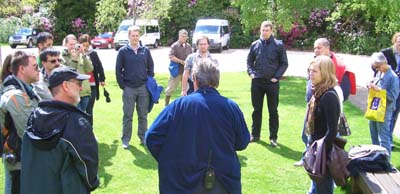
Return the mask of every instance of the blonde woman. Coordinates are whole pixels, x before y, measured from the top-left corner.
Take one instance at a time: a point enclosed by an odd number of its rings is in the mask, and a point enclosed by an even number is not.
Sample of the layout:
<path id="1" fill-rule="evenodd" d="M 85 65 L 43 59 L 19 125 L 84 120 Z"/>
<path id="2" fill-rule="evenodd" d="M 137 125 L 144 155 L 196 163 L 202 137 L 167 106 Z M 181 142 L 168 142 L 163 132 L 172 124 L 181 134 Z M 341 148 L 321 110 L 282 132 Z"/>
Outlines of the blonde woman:
<path id="1" fill-rule="evenodd" d="M 312 96 L 308 105 L 306 132 L 310 137 L 309 143 L 310 145 L 315 141 L 322 138 L 325 138 L 325 143 L 327 156 L 331 150 L 333 141 L 337 133 L 337 126 L 340 113 L 340 104 L 338 96 L 334 88 L 337 84 L 337 80 L 335 74 L 335 70 L 333 62 L 329 56 L 319 56 L 314 59 L 309 68 L 309 74 L 312 85 Z M 311 187 L 309 191 L 310 194 L 328 194 L 333 193 L 333 180 L 328 172 L 319 182 L 312 181 Z"/>

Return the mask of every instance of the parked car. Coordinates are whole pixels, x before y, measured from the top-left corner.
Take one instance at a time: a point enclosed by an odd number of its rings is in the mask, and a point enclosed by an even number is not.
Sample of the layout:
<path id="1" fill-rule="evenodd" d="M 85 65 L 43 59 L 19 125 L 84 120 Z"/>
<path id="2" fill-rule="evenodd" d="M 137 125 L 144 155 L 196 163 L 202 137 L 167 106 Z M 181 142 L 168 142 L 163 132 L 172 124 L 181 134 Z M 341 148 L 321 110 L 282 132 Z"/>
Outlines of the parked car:
<path id="1" fill-rule="evenodd" d="M 141 29 L 140 45 L 147 46 L 152 46 L 153 48 L 157 48 L 159 46 L 160 42 L 160 29 L 159 25 L 158 20 L 152 19 L 148 20 L 144 19 L 137 19 L 134 24 L 134 20 L 132 19 L 127 19 L 122 21 L 119 27 L 114 40 L 115 48 L 118 51 L 121 47 L 129 43 L 128 36 L 128 28 L 133 25 L 136 25 L 140 27 Z"/>
<path id="2" fill-rule="evenodd" d="M 217 52 L 221 53 L 223 49 L 223 48 L 228 49 L 229 49 L 230 41 L 230 37 L 231 33 L 229 24 L 228 20 L 220 19 L 199 19 L 196 24 L 195 31 L 194 29 L 192 40 L 192 46 L 195 52 L 197 50 L 196 45 L 197 39 L 202 36 L 206 36 L 208 37 L 210 42 L 209 49 L 213 49 L 217 50 Z"/>
<path id="3" fill-rule="evenodd" d="M 32 48 L 35 44 L 36 46 L 37 37 L 37 33 L 38 35 L 39 31 L 38 29 L 28 28 L 20 28 L 15 34 L 10 36 L 9 39 L 9 44 L 11 48 L 16 48 L 18 44 L 19 45 L 26 45 L 28 49 L 29 48 Z"/>
<path id="4" fill-rule="evenodd" d="M 114 48 L 114 37 L 115 33 L 113 32 L 107 32 L 102 34 L 101 34 L 97 36 L 93 39 L 91 41 L 91 46 L 94 48 L 92 49 L 99 48 Z"/>

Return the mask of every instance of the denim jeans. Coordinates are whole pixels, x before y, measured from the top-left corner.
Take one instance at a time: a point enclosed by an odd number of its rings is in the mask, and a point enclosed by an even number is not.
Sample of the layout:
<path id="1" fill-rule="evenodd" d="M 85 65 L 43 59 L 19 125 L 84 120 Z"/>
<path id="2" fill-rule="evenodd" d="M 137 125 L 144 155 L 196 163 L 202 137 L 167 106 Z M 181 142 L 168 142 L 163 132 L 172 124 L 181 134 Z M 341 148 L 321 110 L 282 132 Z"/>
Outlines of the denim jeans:
<path id="1" fill-rule="evenodd" d="M 12 183 L 11 179 L 11 175 L 9 171 L 5 166 L 4 164 L 4 170 L 5 174 L 4 179 L 4 194 L 11 194 Z M 4 160 L 3 162 L 5 162 Z M 4 159 L 4 156 L 3 157 Z"/>
<path id="2" fill-rule="evenodd" d="M 91 96 L 89 100 L 88 105 L 86 109 L 86 114 L 87 112 L 90 116 L 90 122 L 93 126 L 93 111 L 94 105 L 96 100 L 97 90 L 96 86 L 91 86 Z"/>
<path id="3" fill-rule="evenodd" d="M 318 182 L 314 181 L 311 182 L 310 188 L 308 192 L 308 194 L 333 194 L 334 187 L 334 183 L 333 180 L 329 174 L 329 172 L 322 180 Z"/>
<path id="4" fill-rule="evenodd" d="M 144 142 L 144 138 L 147 127 L 147 117 L 149 105 L 149 93 L 147 89 L 145 83 L 141 86 L 136 88 L 124 87 L 122 98 L 123 98 L 123 130 L 121 139 L 124 144 L 129 144 L 131 138 L 132 132 L 132 125 L 134 109 L 136 104 L 136 108 L 138 117 L 138 136 L 142 144 Z"/>
<path id="5" fill-rule="evenodd" d="M 387 149 L 390 157 L 391 153 L 391 149 L 390 130 L 390 123 L 392 119 L 392 115 L 391 112 L 386 112 L 385 118 L 384 122 L 369 121 L 370 132 L 371 136 L 372 144 L 377 145 L 379 145 Z"/>
<path id="6" fill-rule="evenodd" d="M 264 96 L 268 97 L 267 98 L 267 103 L 269 115 L 269 129 L 270 133 L 269 140 L 277 140 L 278 136 L 277 136 L 279 125 L 278 107 L 279 101 L 279 81 L 274 83 L 269 80 L 262 78 L 256 78 L 252 79 L 251 86 L 251 96 L 253 109 L 252 118 L 253 122 L 252 127 L 252 137 L 260 137 L 261 128 L 262 120 L 262 112 L 263 108 Z"/>
<path id="7" fill-rule="evenodd" d="M 390 124 L 390 139 L 392 145 L 393 143 L 393 134 L 395 126 L 400 110 L 400 94 L 396 100 L 396 107 L 392 114 L 392 118 Z"/>
<path id="8" fill-rule="evenodd" d="M 86 112 L 86 110 L 87 108 L 91 97 L 89 96 L 84 96 L 80 98 L 80 101 L 78 105 L 77 106 L 78 108 L 84 112 Z"/>

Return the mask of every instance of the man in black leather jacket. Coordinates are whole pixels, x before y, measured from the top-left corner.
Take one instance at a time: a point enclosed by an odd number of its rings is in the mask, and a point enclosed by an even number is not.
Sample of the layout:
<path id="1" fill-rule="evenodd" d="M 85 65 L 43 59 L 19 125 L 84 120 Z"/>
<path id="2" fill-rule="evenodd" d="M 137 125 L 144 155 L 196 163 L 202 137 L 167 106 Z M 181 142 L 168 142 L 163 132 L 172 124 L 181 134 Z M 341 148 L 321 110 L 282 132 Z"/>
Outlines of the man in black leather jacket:
<path id="1" fill-rule="evenodd" d="M 277 109 L 279 102 L 279 80 L 287 69 L 288 63 L 286 51 L 282 43 L 282 41 L 276 40 L 272 34 L 273 27 L 272 23 L 268 21 L 263 21 L 260 28 L 261 35 L 259 39 L 252 43 L 247 60 L 247 71 L 252 80 L 251 85 L 251 94 L 253 109 L 252 117 L 253 121 L 251 142 L 259 141 L 262 119 L 262 110 L 264 97 L 266 94 L 269 114 L 269 125 L 270 137 L 269 135 L 270 142 L 273 147 L 277 146 L 277 136 L 279 125 L 279 118 Z"/>

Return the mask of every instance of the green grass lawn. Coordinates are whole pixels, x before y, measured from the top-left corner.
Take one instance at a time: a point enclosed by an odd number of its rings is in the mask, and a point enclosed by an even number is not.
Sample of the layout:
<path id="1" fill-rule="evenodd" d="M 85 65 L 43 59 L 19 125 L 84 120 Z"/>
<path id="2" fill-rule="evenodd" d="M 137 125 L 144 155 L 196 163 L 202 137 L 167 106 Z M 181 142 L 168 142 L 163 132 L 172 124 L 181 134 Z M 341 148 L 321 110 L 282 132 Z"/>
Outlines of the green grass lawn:
<path id="1" fill-rule="evenodd" d="M 266 104 L 264 102 L 264 116 L 260 142 L 251 144 L 245 150 L 238 153 L 242 166 L 242 185 L 244 194 L 264 194 L 268 193 L 285 194 L 305 194 L 309 187 L 310 179 L 302 167 L 294 167 L 293 163 L 300 159 L 304 146 L 301 140 L 301 133 L 305 111 L 305 79 L 290 77 L 281 81 L 279 112 L 280 122 L 278 143 L 280 147 L 274 148 L 269 146 L 268 119 Z M 158 181 L 157 164 L 145 147 L 139 145 L 139 140 L 137 136 L 137 114 L 134 114 L 133 133 L 130 150 L 123 150 L 120 140 L 122 121 L 122 102 L 121 91 L 118 86 L 113 72 L 107 72 L 107 88 L 112 99 L 112 103 L 106 103 L 103 96 L 95 103 L 94 118 L 94 130 L 99 144 L 100 164 L 99 173 L 101 184 L 94 194 L 153 194 L 158 193 Z M 250 94 L 250 80 L 245 72 L 238 73 L 222 73 L 219 92 L 223 95 L 232 99 L 238 103 L 244 114 L 249 130 L 252 122 L 251 118 L 252 110 Z M 344 109 L 353 134 L 348 138 L 347 151 L 351 145 L 367 144 L 371 142 L 367 120 L 363 116 L 363 112 L 351 104 L 346 101 Z M 160 99 L 160 104 L 154 106 L 153 110 L 148 117 L 149 126 L 164 106 L 164 92 Z M 392 160 L 396 167 L 400 167 L 400 141 L 396 139 L 396 148 L 393 153 Z M 156 78 L 159 84 L 166 87 L 168 79 L 168 74 L 157 74 Z M 0 168 L 0 193 L 3 189 L 4 175 L 3 168 Z M 345 189 L 336 188 L 335 193 L 350 193 L 348 185 Z M 174 98 L 178 97 L 180 91 L 175 91 Z"/>

